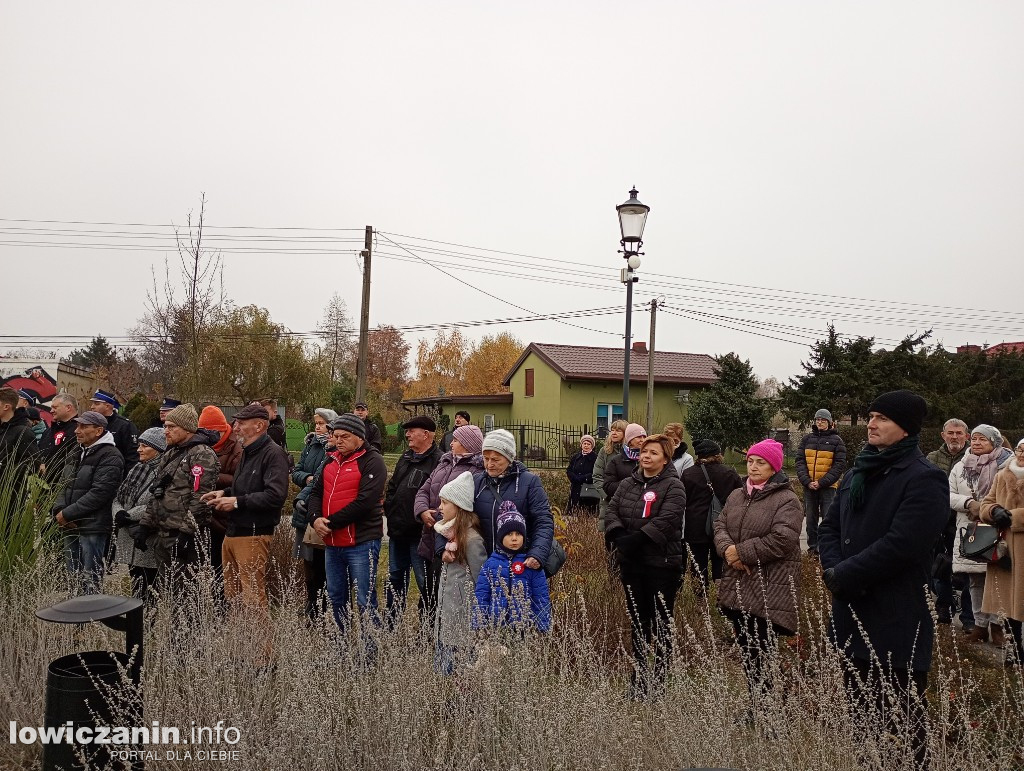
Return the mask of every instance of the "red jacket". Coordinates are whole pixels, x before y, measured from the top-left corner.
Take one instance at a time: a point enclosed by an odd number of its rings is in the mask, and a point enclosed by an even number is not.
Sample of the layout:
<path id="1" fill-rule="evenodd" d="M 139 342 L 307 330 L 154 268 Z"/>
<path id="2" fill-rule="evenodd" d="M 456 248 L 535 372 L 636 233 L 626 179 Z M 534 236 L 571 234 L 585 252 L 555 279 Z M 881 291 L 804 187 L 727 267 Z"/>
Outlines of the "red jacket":
<path id="1" fill-rule="evenodd" d="M 344 458 L 331 453 L 321 473 L 317 475 L 308 501 L 309 523 L 320 517 L 326 517 L 333 532 L 324 539 L 326 546 L 346 547 L 383 537 L 383 516 L 382 501 L 388 472 L 382 457 L 374 448 L 366 445 Z"/>

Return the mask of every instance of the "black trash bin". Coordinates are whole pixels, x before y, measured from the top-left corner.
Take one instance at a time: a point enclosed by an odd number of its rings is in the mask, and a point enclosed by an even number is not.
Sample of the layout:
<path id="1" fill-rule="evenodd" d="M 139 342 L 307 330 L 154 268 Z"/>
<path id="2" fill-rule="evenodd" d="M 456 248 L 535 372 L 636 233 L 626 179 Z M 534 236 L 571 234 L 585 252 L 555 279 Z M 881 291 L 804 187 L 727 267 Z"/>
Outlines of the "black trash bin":
<path id="1" fill-rule="evenodd" d="M 37 618 L 52 622 L 78 624 L 97 621 L 126 635 L 126 652 L 86 651 L 63 656 L 50 663 L 47 675 L 44 726 L 55 728 L 71 723 L 74 728 L 118 725 L 130 728 L 142 725 L 141 669 L 143 645 L 143 602 L 135 598 L 106 595 L 83 595 L 37 611 Z M 77 744 L 63 741 L 43 744 L 43 770 L 50 771 L 106 767 L 111 761 L 111 751 L 139 749 L 126 745 Z M 129 690 L 119 689 L 118 697 L 134 696 L 128 703 L 111 704 L 108 697 L 121 680 L 125 669 L 136 687 Z M 143 761 L 125 761 L 121 767 L 143 769 Z M 82 763 L 77 754 L 83 751 L 88 761 Z"/>

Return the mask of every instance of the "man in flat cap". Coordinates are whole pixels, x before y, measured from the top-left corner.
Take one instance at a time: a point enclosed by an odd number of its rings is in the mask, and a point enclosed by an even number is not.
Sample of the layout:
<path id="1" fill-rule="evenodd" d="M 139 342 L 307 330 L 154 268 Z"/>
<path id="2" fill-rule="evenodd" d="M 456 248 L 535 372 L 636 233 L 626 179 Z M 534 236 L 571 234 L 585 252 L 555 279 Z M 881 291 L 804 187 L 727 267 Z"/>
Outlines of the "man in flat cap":
<path id="1" fill-rule="evenodd" d="M 107 428 L 106 417 L 92 410 L 76 417 L 75 435 L 80 449 L 76 455 L 69 480 L 59 493 L 52 508 L 53 519 L 63 533 L 63 543 L 68 573 L 72 579 L 72 594 L 101 593 L 105 559 L 113 527 L 111 506 L 123 477 L 124 460 Z"/>
<path id="2" fill-rule="evenodd" d="M 946 476 L 926 459 L 919 447 L 919 435 L 928 409 L 925 400 L 911 391 L 901 390 L 881 394 L 868 406 L 868 444 L 857 456 L 818 530 L 818 542 L 824 582 L 833 595 L 830 635 L 839 649 L 845 651 L 849 664 L 847 686 L 854 699 L 883 710 L 902 709 L 908 721 L 912 744 L 919 767 L 926 763 L 925 693 L 935 637 L 927 594 L 933 544 L 947 521 L 949 510 L 949 488 Z M 896 704 L 885 704 L 891 693 L 897 694 Z"/>
<path id="3" fill-rule="evenodd" d="M 122 407 L 114 394 L 99 388 L 94 394 L 91 400 L 90 409 L 104 416 L 107 421 L 107 429 L 110 433 L 116 446 L 121 453 L 124 460 L 124 472 L 125 477 L 131 468 L 139 462 L 138 449 L 138 430 L 132 422 L 116 412 Z"/>
<path id="4" fill-rule="evenodd" d="M 289 486 L 289 456 L 267 434 L 272 417 L 262 404 L 251 404 L 234 413 L 236 432 L 243 447 L 242 456 L 231 485 L 227 488 L 207 493 L 203 499 L 217 510 L 228 515 L 226 530 L 222 548 L 222 566 L 224 578 L 224 596 L 235 612 L 245 612 L 254 622 L 253 629 L 260 633 L 258 645 L 262 651 L 262 664 L 268 663 L 272 653 L 267 582 L 272 536 L 280 521 Z"/>
<path id="5" fill-rule="evenodd" d="M 386 606 L 389 619 L 395 621 L 404 612 L 409 584 L 409 573 L 411 567 L 419 590 L 421 611 L 427 607 L 426 570 L 424 560 L 417 552 L 422 532 L 422 523 L 416 519 L 414 512 L 415 498 L 420 487 L 429 477 L 441 458 L 442 452 L 434 442 L 436 427 L 434 420 L 427 416 L 415 416 L 402 425 L 408 447 L 401 455 L 387 484 L 384 502 L 384 511 L 387 521 L 389 568 L 389 581 L 386 593 Z"/>

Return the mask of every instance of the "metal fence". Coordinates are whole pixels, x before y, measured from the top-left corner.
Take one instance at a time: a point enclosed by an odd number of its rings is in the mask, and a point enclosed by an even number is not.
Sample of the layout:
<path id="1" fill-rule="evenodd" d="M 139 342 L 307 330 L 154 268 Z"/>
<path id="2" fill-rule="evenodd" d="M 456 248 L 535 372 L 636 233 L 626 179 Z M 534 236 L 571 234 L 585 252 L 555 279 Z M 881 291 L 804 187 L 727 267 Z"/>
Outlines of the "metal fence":
<path id="1" fill-rule="evenodd" d="M 566 468 L 572 455 L 580 451 L 579 441 L 581 436 L 590 432 L 592 427 L 585 425 L 575 426 L 571 425 L 537 422 L 516 422 L 514 423 L 497 423 L 494 428 L 501 428 L 511 432 L 516 439 L 517 457 L 526 465 L 533 468 L 559 469 Z"/>

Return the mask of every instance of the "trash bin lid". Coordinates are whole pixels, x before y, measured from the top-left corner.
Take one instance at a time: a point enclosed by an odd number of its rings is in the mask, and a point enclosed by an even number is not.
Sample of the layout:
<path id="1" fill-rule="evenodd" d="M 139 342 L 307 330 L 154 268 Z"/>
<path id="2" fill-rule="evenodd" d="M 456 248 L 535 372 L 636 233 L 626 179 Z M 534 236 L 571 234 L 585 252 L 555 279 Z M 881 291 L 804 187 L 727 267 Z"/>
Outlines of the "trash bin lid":
<path id="1" fill-rule="evenodd" d="M 36 616 L 42 620 L 61 623 L 82 623 L 102 620 L 126 614 L 142 607 L 143 601 L 138 598 L 100 594 L 94 594 L 74 597 L 47 608 L 36 610 Z"/>

